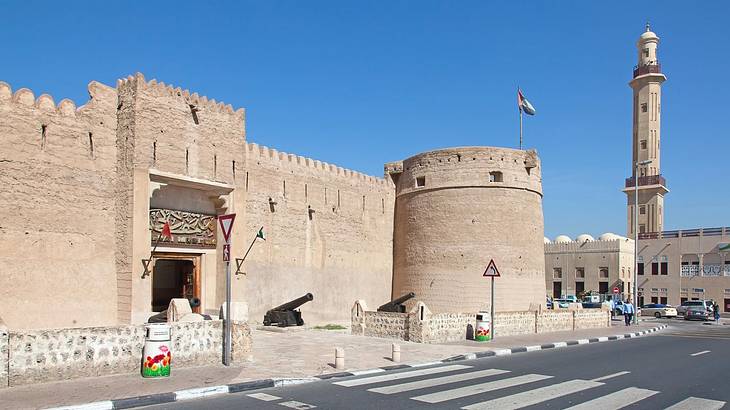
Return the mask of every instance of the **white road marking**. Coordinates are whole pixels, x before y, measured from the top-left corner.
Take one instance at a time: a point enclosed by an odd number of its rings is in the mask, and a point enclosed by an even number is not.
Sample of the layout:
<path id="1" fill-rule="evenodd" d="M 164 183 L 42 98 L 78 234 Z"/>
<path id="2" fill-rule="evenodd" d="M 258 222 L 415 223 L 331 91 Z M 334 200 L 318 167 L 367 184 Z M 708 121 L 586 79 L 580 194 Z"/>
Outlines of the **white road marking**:
<path id="1" fill-rule="evenodd" d="M 370 389 L 368 391 L 384 394 L 391 394 L 420 389 L 452 383 L 469 380 L 501 374 L 505 373 L 509 373 L 509 371 L 497 369 L 487 369 L 489 370 L 478 371 L 434 378 L 417 381 Z"/>
<path id="2" fill-rule="evenodd" d="M 706 351 L 702 351 L 691 354 L 690 356 L 698 356 L 703 354 L 710 353 L 710 351 L 708 350 L 704 350 Z"/>
<path id="3" fill-rule="evenodd" d="M 316 408 L 316 406 L 296 401 L 289 401 L 280 403 L 279 404 L 285 407 L 287 407 L 299 410 L 304 410 Z"/>
<path id="4" fill-rule="evenodd" d="M 252 393 L 254 394 L 249 394 L 246 396 L 253 398 L 264 401 L 272 401 L 279 400 L 282 398 L 264 393 Z"/>
<path id="5" fill-rule="evenodd" d="M 632 387 L 630 387 L 625 389 L 591 400 L 569 408 L 564 410 L 610 410 L 623 408 L 647 398 L 659 392 L 656 391 L 643 389 Z"/>
<path id="6" fill-rule="evenodd" d="M 372 374 L 385 372 L 385 370 L 380 368 L 375 368 L 377 369 L 371 369 L 351 372 L 354 376 L 358 376 Z"/>
<path id="7" fill-rule="evenodd" d="M 177 391 L 175 393 L 175 397 L 176 401 L 186 400 L 199 398 L 214 395 L 228 393 L 230 389 L 225 385 L 221 386 L 215 386 Z"/>
<path id="8" fill-rule="evenodd" d="M 579 379 L 564 382 L 511 395 L 483 402 L 473 404 L 461 408 L 470 410 L 477 409 L 514 410 L 538 404 L 546 401 L 603 385 L 602 383 Z"/>
<path id="9" fill-rule="evenodd" d="M 631 373 L 629 372 L 631 371 L 622 371 L 620 372 L 619 372 L 600 377 L 599 378 L 591 379 L 591 381 L 597 382 L 605 380 Z"/>
<path id="10" fill-rule="evenodd" d="M 521 376 L 493 381 L 434 393 L 413 397 L 411 399 L 428 403 L 437 403 L 469 396 L 491 391 L 507 388 L 551 378 L 554 376 L 534 374 L 529 374 Z"/>
<path id="11" fill-rule="evenodd" d="M 376 376 L 352 380 L 348 380 L 334 383 L 332 384 L 349 387 L 395 380 L 433 374 L 466 369 L 471 368 L 471 366 L 457 365 L 451 365 L 449 366 L 439 367 L 405 372 L 382 375 L 383 376 Z"/>
<path id="12" fill-rule="evenodd" d="M 690 397 L 664 410 L 694 410 L 698 409 L 709 410 L 716 410 L 720 409 L 724 406 L 726 402 L 699 398 L 694 397 Z"/>

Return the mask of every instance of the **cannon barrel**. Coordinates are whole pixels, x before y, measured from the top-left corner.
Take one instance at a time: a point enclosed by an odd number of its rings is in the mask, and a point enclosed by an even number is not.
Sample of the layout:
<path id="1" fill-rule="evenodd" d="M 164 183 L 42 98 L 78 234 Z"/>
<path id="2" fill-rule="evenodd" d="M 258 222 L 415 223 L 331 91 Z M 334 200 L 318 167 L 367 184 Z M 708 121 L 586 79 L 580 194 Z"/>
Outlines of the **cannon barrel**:
<path id="1" fill-rule="evenodd" d="M 385 312 L 405 312 L 405 307 L 402 306 L 402 303 L 416 296 L 414 292 L 410 292 L 389 302 L 380 306 L 377 310 Z"/>
<path id="2" fill-rule="evenodd" d="M 270 310 L 271 311 L 286 311 L 295 309 L 305 303 L 313 300 L 313 296 L 310 292 L 300 297 L 289 302 L 285 303 Z"/>

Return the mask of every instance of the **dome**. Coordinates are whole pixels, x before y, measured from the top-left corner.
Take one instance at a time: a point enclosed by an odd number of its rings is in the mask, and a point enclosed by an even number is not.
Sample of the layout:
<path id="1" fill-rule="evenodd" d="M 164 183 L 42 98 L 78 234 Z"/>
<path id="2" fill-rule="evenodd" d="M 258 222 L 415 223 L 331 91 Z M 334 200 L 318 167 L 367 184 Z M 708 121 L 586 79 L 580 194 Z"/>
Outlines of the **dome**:
<path id="1" fill-rule="evenodd" d="M 658 39 L 658 37 L 655 33 L 651 31 L 649 23 L 646 24 L 645 32 L 641 34 L 640 39 L 641 40 L 654 39 Z"/>
<path id="2" fill-rule="evenodd" d="M 577 242 L 583 242 L 592 241 L 596 240 L 590 235 L 586 234 L 580 234 L 576 239 Z"/>
<path id="3" fill-rule="evenodd" d="M 560 235 L 556 237 L 554 241 L 556 243 L 561 243 L 572 242 L 572 239 L 566 235 Z"/>
<path id="4" fill-rule="evenodd" d="M 616 240 L 621 238 L 621 237 L 613 233 L 608 232 L 601 235 L 600 234 L 599 240 L 603 241 Z"/>
<path id="5" fill-rule="evenodd" d="M 545 237 L 544 238 L 544 244 L 548 244 L 553 242 L 549 239 L 550 238 Z"/>

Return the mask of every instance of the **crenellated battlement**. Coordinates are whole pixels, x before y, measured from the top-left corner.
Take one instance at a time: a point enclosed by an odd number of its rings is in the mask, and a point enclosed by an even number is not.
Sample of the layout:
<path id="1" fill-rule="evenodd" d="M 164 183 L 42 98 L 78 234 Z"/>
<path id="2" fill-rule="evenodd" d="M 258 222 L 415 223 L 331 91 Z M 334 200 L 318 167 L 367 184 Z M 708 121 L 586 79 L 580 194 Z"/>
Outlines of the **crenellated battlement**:
<path id="1" fill-rule="evenodd" d="M 209 99 L 205 96 L 201 96 L 196 93 L 191 93 L 189 90 L 174 86 L 155 79 L 146 82 L 144 75 L 138 72 L 133 76 L 131 75 L 125 78 L 117 80 L 117 88 L 120 89 L 128 87 L 139 87 L 159 96 L 168 96 L 182 99 L 185 103 L 194 105 L 199 110 L 204 110 L 237 116 L 243 119 L 245 116 L 245 110 L 241 108 L 234 110 L 231 104 L 226 104 L 222 102 L 218 102 L 214 99 Z"/>
<path id="2" fill-rule="evenodd" d="M 78 107 L 71 99 L 64 98 L 57 105 L 52 96 L 46 94 L 42 94 L 36 98 L 32 90 L 25 88 L 21 88 L 13 92 L 12 87 L 6 82 L 0 81 L 0 104 L 13 104 L 19 107 L 23 107 L 36 110 L 40 113 L 49 114 L 55 114 L 67 117 L 76 117 L 88 108 L 97 104 L 105 104 L 110 106 L 116 104 L 116 91 L 112 88 L 95 81 L 91 81 L 87 87 L 90 99 L 86 104 Z"/>
<path id="3" fill-rule="evenodd" d="M 356 183 L 365 183 L 384 187 L 388 187 L 388 180 L 368 175 L 321 161 L 297 155 L 279 151 L 275 149 L 253 143 L 246 143 L 246 155 L 251 160 L 267 161 L 271 165 L 286 167 L 299 167 L 312 170 L 316 172 L 328 173 L 332 176 L 351 180 Z"/>

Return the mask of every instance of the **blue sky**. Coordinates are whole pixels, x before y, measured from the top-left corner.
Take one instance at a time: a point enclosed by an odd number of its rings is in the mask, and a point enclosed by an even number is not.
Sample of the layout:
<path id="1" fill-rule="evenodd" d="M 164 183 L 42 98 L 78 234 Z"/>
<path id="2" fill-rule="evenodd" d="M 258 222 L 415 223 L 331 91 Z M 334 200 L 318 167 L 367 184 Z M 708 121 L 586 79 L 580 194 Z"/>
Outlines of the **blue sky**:
<path id="1" fill-rule="evenodd" d="M 515 90 L 519 84 L 539 113 L 525 120 L 526 146 L 537 149 L 543 162 L 545 235 L 613 232 L 625 235 L 626 199 L 620 190 L 630 171 L 631 91 L 628 85 L 636 59 L 635 43 L 648 19 L 661 39 L 659 57 L 668 80 L 663 87 L 662 170 L 671 191 L 666 198 L 666 229 L 730 226 L 727 210 L 730 203 L 727 174 L 730 147 L 726 105 L 730 59 L 727 24 L 730 2 L 687 2 L 451 1 L 365 1 L 65 2 L 0 0 L 2 51 L 0 78 L 16 89 L 21 87 L 82 103 L 87 99 L 85 86 L 91 79 L 114 85 L 117 78 L 136 72 L 246 109 L 249 141 L 381 176 L 383 163 L 439 147 L 474 145 L 516 146 L 519 140 Z"/>

